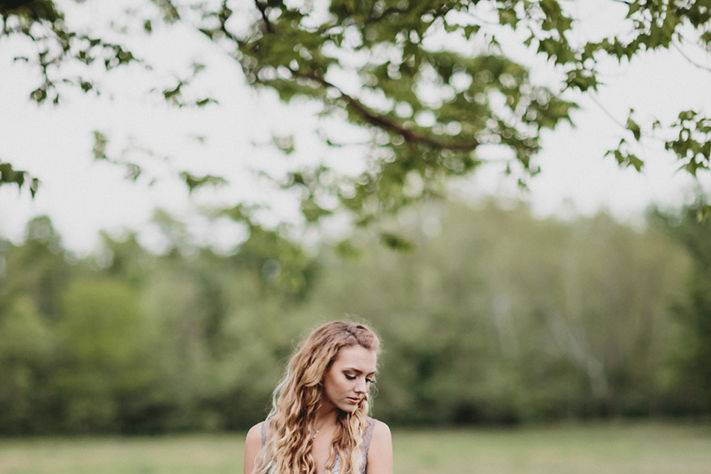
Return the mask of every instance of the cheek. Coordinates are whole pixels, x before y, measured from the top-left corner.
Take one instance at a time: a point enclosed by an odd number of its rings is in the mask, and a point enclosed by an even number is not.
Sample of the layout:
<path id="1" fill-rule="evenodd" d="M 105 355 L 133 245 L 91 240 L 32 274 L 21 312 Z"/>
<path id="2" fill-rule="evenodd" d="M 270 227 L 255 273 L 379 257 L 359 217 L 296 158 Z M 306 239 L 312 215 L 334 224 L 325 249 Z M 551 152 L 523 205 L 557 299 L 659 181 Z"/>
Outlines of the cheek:
<path id="1" fill-rule="evenodd" d="M 346 377 L 335 378 L 335 383 L 334 385 L 339 392 L 344 392 L 349 391 L 351 384 L 351 382 L 346 379 L 344 378 Z"/>
<path id="2" fill-rule="evenodd" d="M 327 395 L 334 397 L 339 397 L 350 390 L 350 382 L 344 377 L 337 374 L 330 374 L 326 378 L 324 382 L 324 387 Z"/>
<path id="3" fill-rule="evenodd" d="M 332 396 L 336 395 L 340 390 L 340 385 L 337 377 L 335 375 L 337 374 L 328 373 L 324 379 L 324 390 L 327 395 Z"/>

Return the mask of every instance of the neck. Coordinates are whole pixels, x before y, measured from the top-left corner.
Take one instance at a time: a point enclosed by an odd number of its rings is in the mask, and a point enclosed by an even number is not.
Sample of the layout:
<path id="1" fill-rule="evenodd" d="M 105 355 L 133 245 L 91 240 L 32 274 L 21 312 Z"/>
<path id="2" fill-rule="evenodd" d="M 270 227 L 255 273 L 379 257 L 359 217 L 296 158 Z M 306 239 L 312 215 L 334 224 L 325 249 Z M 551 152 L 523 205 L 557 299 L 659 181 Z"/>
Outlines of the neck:
<path id="1" fill-rule="evenodd" d="M 333 426 L 336 424 L 337 414 L 337 410 L 335 406 L 329 402 L 322 402 L 316 412 L 314 420 L 315 426 L 321 429 L 328 426 Z"/>

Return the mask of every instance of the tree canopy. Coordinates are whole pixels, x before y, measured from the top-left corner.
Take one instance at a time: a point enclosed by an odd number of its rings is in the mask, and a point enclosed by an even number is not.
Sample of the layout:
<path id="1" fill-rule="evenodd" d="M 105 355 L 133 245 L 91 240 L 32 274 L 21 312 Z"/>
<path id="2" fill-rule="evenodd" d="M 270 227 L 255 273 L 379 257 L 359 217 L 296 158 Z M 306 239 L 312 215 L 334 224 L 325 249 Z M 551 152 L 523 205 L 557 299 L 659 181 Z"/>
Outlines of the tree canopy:
<path id="1" fill-rule="evenodd" d="M 368 167 L 356 176 L 346 176 L 324 165 L 291 172 L 281 186 L 300 190 L 302 215 L 310 223 L 335 211 L 330 201 L 351 212 L 356 223 L 364 224 L 422 198 L 440 195 L 449 179 L 473 173 L 487 158 L 483 150 L 493 147 L 508 155 L 506 172 L 522 186 L 541 170 L 535 159 L 544 133 L 570 118 L 582 95 L 596 92 L 603 85 L 598 64 L 607 57 L 626 62 L 655 50 L 675 48 L 684 56 L 683 46 L 696 43 L 707 55 L 711 46 L 711 3 L 707 0 L 609 0 L 626 13 L 615 35 L 588 39 L 575 30 L 578 24 L 568 3 L 555 0 L 428 0 L 216 1 L 141 0 L 127 3 L 125 34 L 152 34 L 157 24 L 186 27 L 197 32 L 239 64 L 250 87 L 275 91 L 283 101 L 304 100 L 317 104 L 321 115 L 344 121 L 364 133 Z M 74 87 L 87 94 L 101 93 L 89 70 L 110 71 L 131 64 L 151 69 L 140 53 L 96 28 L 73 28 L 66 17 L 71 6 L 49 0 L 4 0 L 0 2 L 0 39 L 20 38 L 33 47 L 19 48 L 14 61 L 30 64 L 37 71 L 38 83 L 27 92 L 38 104 L 60 104 L 63 91 Z M 711 152 L 711 119 L 705 109 L 680 109 L 674 121 L 642 123 L 631 109 L 621 124 L 619 143 L 611 143 L 607 154 L 621 166 L 641 171 L 645 164 L 638 143 L 653 136 L 678 160 L 679 168 L 693 176 L 708 171 Z M 542 85 L 533 80 L 528 67 L 515 59 L 502 47 L 501 36 L 512 30 L 520 34 L 522 44 L 546 59 L 559 78 L 558 84 Z M 195 64 L 192 75 L 161 91 L 164 101 L 179 107 L 213 106 L 220 98 L 184 95 L 193 77 L 203 71 L 205 65 Z M 36 193 L 41 183 L 27 172 L 12 166 L 12 157 L 0 156 L 0 184 L 15 184 Z M 189 188 L 224 184 L 222 177 L 178 172 Z M 94 157 L 108 159 L 105 153 L 106 136 L 95 134 Z M 321 139 L 336 150 L 349 145 L 325 134 Z M 285 154 L 293 151 L 293 141 L 286 137 L 276 143 Z M 131 163 L 133 176 L 140 174 L 140 167 Z M 690 59 L 696 67 L 711 71 Z"/>

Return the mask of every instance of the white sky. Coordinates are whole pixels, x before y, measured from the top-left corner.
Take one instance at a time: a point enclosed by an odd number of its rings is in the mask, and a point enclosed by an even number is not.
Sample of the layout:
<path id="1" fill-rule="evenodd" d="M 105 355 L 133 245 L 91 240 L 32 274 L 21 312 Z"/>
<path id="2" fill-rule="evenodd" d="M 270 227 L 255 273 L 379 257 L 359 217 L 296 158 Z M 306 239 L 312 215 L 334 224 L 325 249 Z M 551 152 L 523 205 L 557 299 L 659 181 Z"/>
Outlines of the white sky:
<path id="1" fill-rule="evenodd" d="M 103 81 L 116 99 L 84 97 L 77 93 L 67 94 L 64 105 L 38 107 L 27 99 L 37 79 L 25 66 L 10 64 L 21 44 L 0 41 L 0 158 L 42 179 L 41 191 L 34 200 L 10 186 L 0 187 L 0 235 L 19 240 L 26 221 L 37 214 L 49 214 L 70 248 L 84 253 L 96 245 L 98 230 L 145 229 L 153 209 L 159 206 L 195 223 L 191 226 L 196 239 L 209 242 L 233 242 L 239 235 L 233 226 L 209 227 L 195 220 L 196 209 L 205 204 L 267 201 L 273 203 L 271 220 L 292 218 L 297 205 L 286 196 L 272 194 L 265 182 L 257 180 L 249 169 L 283 170 L 295 164 L 323 159 L 351 171 L 363 165 L 365 158 L 356 150 L 334 152 L 321 145 L 312 132 L 319 123 L 314 107 L 304 103 L 283 105 L 270 93 L 257 93 L 246 86 L 237 65 L 197 35 L 180 29 L 159 32 L 148 40 L 141 38 L 139 50 L 162 70 L 183 75 L 192 58 L 209 65 L 197 85 L 202 91 L 215 92 L 221 105 L 198 110 L 174 110 L 155 97 L 146 99 L 144 91 L 155 85 L 135 69 L 119 71 Z M 539 215 L 590 213 L 605 207 L 619 217 L 637 219 L 650 203 L 676 207 L 693 199 L 693 180 L 675 171 L 674 159 L 652 139 L 636 150 L 647 163 L 644 174 L 618 168 L 611 158 L 601 157 L 624 133 L 591 99 L 582 99 L 582 109 L 574 114 L 576 127 L 563 126 L 548 135 L 538 160 L 544 171 L 531 181 L 530 193 L 522 195 L 496 165 L 485 165 L 472 179 L 457 184 L 458 191 L 467 196 L 491 195 L 525 198 Z M 641 120 L 656 118 L 669 123 L 677 112 L 688 107 L 711 111 L 711 73 L 698 69 L 673 50 L 640 56 L 630 65 L 605 64 L 608 83 L 596 98 L 613 115 L 623 122 L 632 106 Z M 157 159 L 148 167 L 160 180 L 150 187 L 146 178 L 134 183 L 123 180 L 121 169 L 91 160 L 91 131 L 97 129 L 107 132 L 112 139 L 110 150 L 115 154 L 132 136 L 136 141 L 172 158 L 167 165 Z M 582 20 L 582 34 L 594 35 L 598 26 L 614 24 L 621 10 L 593 1 L 578 1 L 575 15 Z M 169 176 L 175 169 L 224 175 L 231 183 L 226 189 L 204 189 L 189 196 L 182 184 Z M 546 82 L 554 75 L 547 64 L 512 45 L 510 54 L 531 65 L 533 77 Z M 295 134 L 299 152 L 286 158 L 264 144 L 273 135 Z M 104 12 L 94 1 L 82 6 L 71 5 L 78 21 Z M 685 52 L 700 63 L 708 64 L 708 55 L 691 45 Z M 204 146 L 185 137 L 192 132 L 208 137 Z M 711 181 L 707 174 L 699 180 L 706 190 L 711 190 Z M 159 76 L 160 85 L 170 85 L 170 74 Z M 349 127 L 330 124 L 348 135 Z M 150 245 L 151 232 L 142 230 L 145 239 Z"/>

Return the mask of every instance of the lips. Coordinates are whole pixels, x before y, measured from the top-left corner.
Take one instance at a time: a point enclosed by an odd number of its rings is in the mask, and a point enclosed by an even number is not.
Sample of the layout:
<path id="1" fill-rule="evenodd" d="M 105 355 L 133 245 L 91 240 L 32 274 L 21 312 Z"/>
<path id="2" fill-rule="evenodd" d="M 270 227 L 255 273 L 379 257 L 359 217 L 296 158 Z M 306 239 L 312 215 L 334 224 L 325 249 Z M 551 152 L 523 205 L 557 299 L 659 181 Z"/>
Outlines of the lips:
<path id="1" fill-rule="evenodd" d="M 359 398 L 347 397 L 346 400 L 349 404 L 354 404 L 354 405 L 359 403 L 361 399 Z"/>

